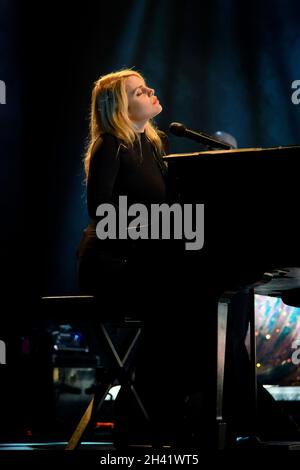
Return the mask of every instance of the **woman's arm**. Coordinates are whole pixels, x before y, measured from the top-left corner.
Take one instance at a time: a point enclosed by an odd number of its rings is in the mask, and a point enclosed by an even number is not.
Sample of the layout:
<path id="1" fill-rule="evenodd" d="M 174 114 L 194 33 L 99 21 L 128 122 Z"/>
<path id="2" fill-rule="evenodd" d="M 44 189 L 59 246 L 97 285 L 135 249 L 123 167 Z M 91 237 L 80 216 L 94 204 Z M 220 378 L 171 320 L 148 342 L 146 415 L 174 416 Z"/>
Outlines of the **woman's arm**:
<path id="1" fill-rule="evenodd" d="M 120 144 L 118 140 L 115 136 L 109 134 L 105 134 L 102 141 L 96 144 L 91 158 L 87 186 L 87 200 L 89 216 L 93 219 L 96 219 L 96 209 L 101 203 L 112 202 L 114 189 L 119 171 L 120 167 L 120 157 L 119 159 Z"/>

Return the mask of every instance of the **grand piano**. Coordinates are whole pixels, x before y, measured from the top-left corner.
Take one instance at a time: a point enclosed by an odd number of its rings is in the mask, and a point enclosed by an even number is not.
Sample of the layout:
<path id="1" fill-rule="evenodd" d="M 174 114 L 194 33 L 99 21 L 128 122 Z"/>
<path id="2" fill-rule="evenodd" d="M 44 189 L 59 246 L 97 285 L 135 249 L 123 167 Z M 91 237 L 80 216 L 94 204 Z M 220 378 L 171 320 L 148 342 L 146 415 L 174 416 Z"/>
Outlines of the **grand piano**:
<path id="1" fill-rule="evenodd" d="M 212 150 L 193 153 L 170 154 L 164 157 L 168 165 L 170 181 L 177 201 L 181 203 L 204 203 L 204 246 L 200 251 L 188 253 L 194 272 L 192 277 L 195 289 L 199 288 L 199 296 L 211 289 L 218 300 L 216 311 L 217 339 L 215 350 L 216 354 L 216 390 L 214 411 L 216 420 L 216 448 L 224 448 L 226 424 L 223 418 L 223 386 L 227 316 L 233 296 L 246 287 L 257 293 L 281 297 L 285 303 L 292 305 L 300 305 L 300 237 L 297 227 L 300 200 L 299 177 L 300 145 L 270 148 L 245 148 L 226 150 Z M 254 307 L 251 323 L 251 346 L 253 397 L 253 413 L 256 413 L 255 331 Z"/>

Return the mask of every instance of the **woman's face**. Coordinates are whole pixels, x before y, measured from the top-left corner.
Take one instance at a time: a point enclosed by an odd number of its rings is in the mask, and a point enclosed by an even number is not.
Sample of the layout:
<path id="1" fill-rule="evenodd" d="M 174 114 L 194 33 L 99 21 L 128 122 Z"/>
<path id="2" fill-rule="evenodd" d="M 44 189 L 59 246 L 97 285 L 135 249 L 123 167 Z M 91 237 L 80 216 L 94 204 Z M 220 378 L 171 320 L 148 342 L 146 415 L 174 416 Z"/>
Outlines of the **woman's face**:
<path id="1" fill-rule="evenodd" d="M 154 94 L 154 90 L 147 87 L 143 79 L 137 76 L 133 75 L 126 78 L 126 90 L 128 98 L 128 110 L 129 118 L 134 122 L 138 124 L 142 124 L 147 122 L 150 119 L 157 115 L 162 111 L 162 107 L 159 102 L 158 98 Z"/>

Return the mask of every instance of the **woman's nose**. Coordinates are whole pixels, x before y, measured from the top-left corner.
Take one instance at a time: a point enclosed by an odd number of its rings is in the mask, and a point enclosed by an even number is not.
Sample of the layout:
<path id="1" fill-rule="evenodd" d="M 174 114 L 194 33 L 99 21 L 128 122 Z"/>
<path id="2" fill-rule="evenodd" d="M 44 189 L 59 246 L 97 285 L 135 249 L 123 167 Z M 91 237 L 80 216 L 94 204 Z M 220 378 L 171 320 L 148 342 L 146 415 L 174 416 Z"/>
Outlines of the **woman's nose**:
<path id="1" fill-rule="evenodd" d="M 148 88 L 148 94 L 149 96 L 153 96 L 155 91 L 154 89 L 150 88 Z"/>

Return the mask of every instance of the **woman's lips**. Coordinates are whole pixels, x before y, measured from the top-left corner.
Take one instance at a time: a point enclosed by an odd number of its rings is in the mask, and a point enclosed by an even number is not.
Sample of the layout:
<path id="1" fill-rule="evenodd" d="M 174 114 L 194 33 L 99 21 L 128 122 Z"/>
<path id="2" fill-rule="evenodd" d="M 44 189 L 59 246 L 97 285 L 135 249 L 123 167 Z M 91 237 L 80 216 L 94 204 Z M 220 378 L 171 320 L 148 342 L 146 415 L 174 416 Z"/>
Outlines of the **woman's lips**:
<path id="1" fill-rule="evenodd" d="M 159 100 L 155 97 L 153 101 L 153 105 L 157 105 L 155 104 L 159 103 Z"/>

